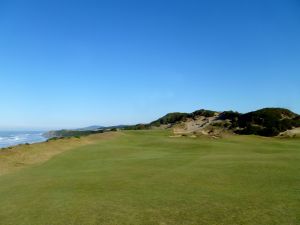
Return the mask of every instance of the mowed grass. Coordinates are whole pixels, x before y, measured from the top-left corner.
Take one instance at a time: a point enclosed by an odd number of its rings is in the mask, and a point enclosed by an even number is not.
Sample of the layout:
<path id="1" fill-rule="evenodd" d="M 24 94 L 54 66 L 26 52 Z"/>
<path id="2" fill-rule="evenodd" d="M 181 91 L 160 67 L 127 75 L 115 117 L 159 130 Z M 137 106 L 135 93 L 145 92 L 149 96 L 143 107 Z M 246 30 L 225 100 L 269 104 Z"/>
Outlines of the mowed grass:
<path id="1" fill-rule="evenodd" d="M 41 164 L 34 165 L 0 176 L 0 225 L 92 225 L 99 224 L 134 225 L 153 224 L 238 225 L 274 225 L 289 225 L 300 224 L 300 139 L 285 140 L 247 136 L 238 136 L 215 140 L 203 138 L 170 138 L 167 131 L 127 131 L 108 139 L 99 138 L 59 154 Z"/>

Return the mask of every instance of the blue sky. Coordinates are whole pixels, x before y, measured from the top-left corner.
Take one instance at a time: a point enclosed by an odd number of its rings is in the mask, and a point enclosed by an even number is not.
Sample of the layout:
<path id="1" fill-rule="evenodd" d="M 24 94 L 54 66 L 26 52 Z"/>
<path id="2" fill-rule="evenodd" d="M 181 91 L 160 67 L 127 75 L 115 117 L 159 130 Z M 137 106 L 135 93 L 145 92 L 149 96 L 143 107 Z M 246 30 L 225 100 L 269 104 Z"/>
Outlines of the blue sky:
<path id="1" fill-rule="evenodd" d="M 202 108 L 217 110 L 237 110 L 243 112 L 254 110 L 263 107 L 286 107 L 300 114 L 300 2 L 296 0 L 228 0 L 200 1 L 184 0 L 118 1 L 114 0 L 106 1 L 26 0 L 0 0 L 0 97 L 1 101 L 0 122 L 0 129 L 15 128 L 46 129 L 79 127 L 97 124 L 102 125 L 131 124 L 151 121 L 169 112 L 178 111 L 189 112 Z"/>

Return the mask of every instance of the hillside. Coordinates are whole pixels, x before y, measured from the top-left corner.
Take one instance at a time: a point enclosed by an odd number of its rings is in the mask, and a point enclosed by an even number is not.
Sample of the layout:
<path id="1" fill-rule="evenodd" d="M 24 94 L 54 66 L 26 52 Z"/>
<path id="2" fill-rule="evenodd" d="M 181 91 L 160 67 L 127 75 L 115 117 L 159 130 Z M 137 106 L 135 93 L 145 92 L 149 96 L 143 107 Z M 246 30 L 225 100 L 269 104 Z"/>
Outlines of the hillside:
<path id="1" fill-rule="evenodd" d="M 252 135 L 250 134 L 270 137 L 273 136 L 277 136 L 281 133 L 300 126 L 300 116 L 290 110 L 282 108 L 264 108 L 259 110 L 243 114 L 238 112 L 230 111 L 219 112 L 201 109 L 192 113 L 170 113 L 148 124 L 140 124 L 129 128 L 132 129 L 136 129 L 165 128 L 172 128 L 175 134 L 185 134 L 192 133 L 206 135 L 220 136 L 228 133 L 235 134 Z"/>
<path id="2" fill-rule="evenodd" d="M 228 111 L 220 112 L 202 109 L 191 113 L 184 113 L 178 112 L 170 113 L 148 124 L 139 124 L 132 126 L 123 125 L 106 127 L 98 126 L 92 126 L 85 128 L 70 130 L 64 130 L 50 131 L 44 134 L 45 137 L 50 138 L 73 137 L 85 136 L 91 134 L 101 133 L 109 131 L 114 131 L 118 129 L 129 130 L 165 129 L 173 129 L 175 134 L 192 134 L 216 136 L 222 136 L 228 134 L 255 135 L 270 137 L 281 135 L 291 136 L 294 132 L 287 132 L 287 131 L 300 127 L 300 116 L 297 114 L 287 109 L 281 108 L 264 108 L 259 110 L 243 114 L 238 112 Z"/>

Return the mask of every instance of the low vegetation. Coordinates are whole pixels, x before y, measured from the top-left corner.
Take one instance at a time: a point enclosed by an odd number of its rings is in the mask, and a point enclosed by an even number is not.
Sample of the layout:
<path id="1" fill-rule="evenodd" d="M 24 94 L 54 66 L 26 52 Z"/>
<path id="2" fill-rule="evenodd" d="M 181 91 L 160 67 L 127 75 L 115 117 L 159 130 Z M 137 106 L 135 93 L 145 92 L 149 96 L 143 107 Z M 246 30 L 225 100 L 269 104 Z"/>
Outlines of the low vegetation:
<path id="1" fill-rule="evenodd" d="M 182 121 L 188 118 L 189 114 L 185 113 L 181 113 L 178 112 L 174 113 L 170 113 L 159 119 L 149 124 L 152 126 L 157 126 L 171 124 L 178 123 L 176 122 Z"/>
<path id="2" fill-rule="evenodd" d="M 181 113 L 177 112 L 175 113 L 170 113 L 163 117 L 157 120 L 150 123 L 150 126 L 158 126 L 162 125 L 175 124 L 188 119 L 193 118 L 200 117 L 198 116 L 210 117 L 214 116 L 216 113 L 216 112 L 208 110 L 200 109 L 202 110 L 198 110 L 192 113 Z"/>
<path id="3" fill-rule="evenodd" d="M 223 113 L 203 109 L 196 111 L 192 113 L 170 113 L 163 117 L 149 124 L 141 124 L 129 127 L 126 129 L 135 130 L 150 129 L 154 127 L 159 127 L 163 126 L 167 128 L 171 128 L 178 125 L 192 120 L 196 120 L 199 118 L 213 118 L 210 125 L 214 127 L 223 127 L 225 131 L 230 131 L 237 134 L 266 136 L 269 137 L 277 136 L 281 133 L 294 128 L 300 127 L 300 116 L 294 113 L 289 110 L 281 108 L 265 108 L 263 109 L 243 114 L 238 112 L 230 111 L 221 112 Z"/>
<path id="4" fill-rule="evenodd" d="M 257 111 L 244 114 L 239 116 L 237 123 L 238 127 L 242 128 L 236 132 L 242 134 L 252 134 L 264 136 L 276 136 L 285 131 L 296 127 L 300 126 L 300 121 L 298 115 L 286 109 L 276 108 L 266 108 Z"/>
<path id="5" fill-rule="evenodd" d="M 63 138 L 74 137 L 78 138 L 94 134 L 100 134 L 105 132 L 116 131 L 117 131 L 117 128 L 110 128 L 112 129 L 108 129 L 90 130 L 64 130 L 50 131 L 44 134 L 45 137 L 53 140 Z"/>

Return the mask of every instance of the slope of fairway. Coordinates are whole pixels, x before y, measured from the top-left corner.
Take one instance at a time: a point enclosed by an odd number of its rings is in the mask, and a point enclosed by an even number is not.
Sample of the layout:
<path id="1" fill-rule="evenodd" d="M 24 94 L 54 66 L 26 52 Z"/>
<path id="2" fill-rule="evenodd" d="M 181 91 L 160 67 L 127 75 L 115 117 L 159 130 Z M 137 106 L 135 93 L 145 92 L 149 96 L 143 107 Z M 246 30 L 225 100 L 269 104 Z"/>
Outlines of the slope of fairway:
<path id="1" fill-rule="evenodd" d="M 180 138 L 170 138 L 167 131 L 133 131 L 120 133 L 112 138 L 102 138 L 98 136 L 88 142 L 74 145 L 67 151 L 63 151 L 39 163 L 0 176 L 0 225 L 91 225 L 100 224 L 133 225 L 153 224 L 238 225 L 251 225 L 255 224 L 268 225 L 295 225 L 300 223 L 300 141 L 296 139 L 285 140 L 247 136 L 237 136 L 216 140 L 184 137 Z M 44 143 L 41 147 L 51 151 L 51 147 Z"/>
<path id="2" fill-rule="evenodd" d="M 81 138 L 66 138 L 60 139 L 53 141 L 49 141 L 41 143 L 29 145 L 24 144 L 4 149 L 0 149 L 0 175 L 7 174 L 30 166 L 40 164 L 63 152 L 73 149 L 77 147 L 95 143 L 104 139 L 105 140 L 110 139 L 117 136 L 120 133 L 109 132 L 111 133 L 106 133 L 86 136 Z"/>

